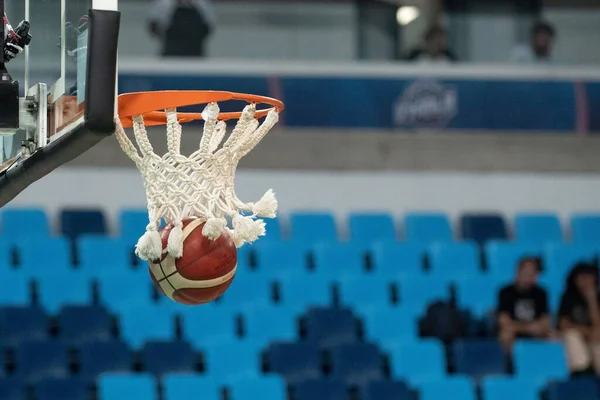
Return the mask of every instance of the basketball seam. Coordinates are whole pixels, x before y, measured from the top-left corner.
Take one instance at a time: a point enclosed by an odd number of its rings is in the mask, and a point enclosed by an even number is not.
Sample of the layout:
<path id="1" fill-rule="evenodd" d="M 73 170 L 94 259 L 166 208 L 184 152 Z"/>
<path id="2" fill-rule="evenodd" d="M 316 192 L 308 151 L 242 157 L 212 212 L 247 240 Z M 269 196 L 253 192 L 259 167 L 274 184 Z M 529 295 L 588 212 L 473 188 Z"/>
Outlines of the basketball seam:
<path id="1" fill-rule="evenodd" d="M 177 287 L 176 289 L 175 286 L 171 284 L 170 280 L 167 279 L 167 284 L 173 288 L 174 292 L 177 291 Z M 159 263 L 160 270 L 162 271 L 163 275 L 165 275 L 165 272 L 162 265 L 162 259 Z M 160 283 L 166 279 L 166 277 L 157 282 L 159 287 L 161 286 Z M 173 274 L 169 275 L 172 276 Z M 177 273 L 176 271 L 175 273 Z M 164 290 L 163 291 L 164 293 Z"/>

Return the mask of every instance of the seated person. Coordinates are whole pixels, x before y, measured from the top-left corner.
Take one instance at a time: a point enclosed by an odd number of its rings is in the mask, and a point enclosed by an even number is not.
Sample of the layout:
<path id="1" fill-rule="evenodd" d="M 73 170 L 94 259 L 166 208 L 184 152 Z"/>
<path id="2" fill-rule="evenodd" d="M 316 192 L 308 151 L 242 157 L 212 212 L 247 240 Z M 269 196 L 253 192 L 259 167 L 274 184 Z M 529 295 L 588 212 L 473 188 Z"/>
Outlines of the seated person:
<path id="1" fill-rule="evenodd" d="M 592 265 L 582 263 L 575 266 L 568 277 L 566 289 L 561 299 L 558 326 L 565 344 L 570 369 L 573 374 L 594 372 L 600 376 L 600 314 L 598 286 L 598 273 L 596 268 Z"/>
<path id="2" fill-rule="evenodd" d="M 501 290 L 499 294 L 498 311 L 499 338 L 506 350 L 510 351 L 513 341 L 518 338 L 547 338 L 551 330 L 551 324 L 548 315 L 548 304 L 546 291 L 537 285 L 538 276 L 540 271 L 540 262 L 534 258 L 524 258 L 519 262 L 515 281 Z"/>

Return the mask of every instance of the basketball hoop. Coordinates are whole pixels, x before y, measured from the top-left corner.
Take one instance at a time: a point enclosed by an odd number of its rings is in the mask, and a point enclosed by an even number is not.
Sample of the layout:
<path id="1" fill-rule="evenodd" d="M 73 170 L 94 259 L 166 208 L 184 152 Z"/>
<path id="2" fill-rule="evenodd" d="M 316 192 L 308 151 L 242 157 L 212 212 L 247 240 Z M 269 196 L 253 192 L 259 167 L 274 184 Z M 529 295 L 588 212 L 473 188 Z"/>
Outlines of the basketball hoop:
<path id="1" fill-rule="evenodd" d="M 265 222 L 260 218 L 272 218 L 276 217 L 277 201 L 271 188 L 255 203 L 245 203 L 238 198 L 234 189 L 234 178 L 239 161 L 254 148 L 278 121 L 278 114 L 285 107 L 281 101 L 267 97 L 221 91 L 158 91 L 123 94 L 118 97 L 118 112 L 116 136 L 123 151 L 135 164 L 141 173 L 147 196 L 149 219 L 145 234 L 138 240 L 135 253 L 144 260 L 160 260 L 163 250 L 161 239 L 158 229 L 163 219 L 174 226 L 168 237 L 167 252 L 175 258 L 181 257 L 183 252 L 182 221 L 186 218 L 199 218 L 206 221 L 202 233 L 210 239 L 215 240 L 225 228 L 232 237 L 237 247 L 250 243 L 265 235 Z M 182 124 L 196 120 L 204 120 L 203 134 L 198 149 L 188 156 L 182 155 L 180 151 Z M 153 151 L 145 126 L 166 125 L 168 152 L 161 157 Z M 241 112 L 221 112 L 217 102 L 240 100 L 248 103 Z M 177 112 L 176 108 L 206 104 L 202 113 Z M 238 119 L 229 137 L 225 138 L 227 128 L 225 120 Z M 137 149 L 125 132 L 125 128 L 133 128 Z M 226 217 L 231 217 L 231 228 L 227 222 Z M 260 105 L 268 105 L 268 108 L 256 109 Z"/>

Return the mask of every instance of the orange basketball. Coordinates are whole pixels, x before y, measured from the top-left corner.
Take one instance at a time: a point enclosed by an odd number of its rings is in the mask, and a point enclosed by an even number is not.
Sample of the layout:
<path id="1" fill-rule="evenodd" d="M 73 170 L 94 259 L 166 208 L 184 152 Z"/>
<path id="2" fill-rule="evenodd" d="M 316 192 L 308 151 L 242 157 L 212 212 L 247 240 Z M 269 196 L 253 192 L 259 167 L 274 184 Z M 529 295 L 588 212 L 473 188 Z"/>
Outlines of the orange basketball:
<path id="1" fill-rule="evenodd" d="M 235 274 L 237 263 L 237 250 L 228 232 L 224 230 L 216 240 L 211 240 L 202 234 L 204 222 L 198 219 L 185 219 L 183 223 L 183 254 L 181 258 L 176 259 L 166 253 L 167 241 L 173 225 L 167 225 L 160 231 L 163 249 L 163 257 L 159 260 L 149 262 L 149 269 L 152 279 L 159 290 L 166 296 L 177 302 L 188 305 L 196 305 L 206 303 L 218 298 L 227 290 L 231 283 Z"/>

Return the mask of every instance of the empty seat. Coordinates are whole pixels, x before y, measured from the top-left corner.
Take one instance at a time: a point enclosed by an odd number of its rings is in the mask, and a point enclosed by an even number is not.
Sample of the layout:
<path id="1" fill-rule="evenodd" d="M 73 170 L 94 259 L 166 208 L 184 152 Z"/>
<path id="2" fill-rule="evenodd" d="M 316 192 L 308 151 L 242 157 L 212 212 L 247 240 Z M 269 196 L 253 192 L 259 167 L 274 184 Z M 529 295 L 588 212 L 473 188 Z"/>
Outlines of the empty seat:
<path id="1" fill-rule="evenodd" d="M 125 269 L 131 266 L 132 260 L 132 248 L 125 240 L 95 235 L 86 235 L 78 238 L 76 243 L 77 247 L 79 265 L 81 269 L 90 275 L 95 276 L 98 270 L 115 269 Z"/>
<path id="2" fill-rule="evenodd" d="M 308 258 L 307 253 L 307 249 L 303 246 L 293 242 L 268 241 L 264 242 L 259 242 L 253 246 L 256 256 L 258 271 L 268 277 L 282 280 L 304 276 L 307 272 L 307 262 Z"/>
<path id="3" fill-rule="evenodd" d="M 392 293 L 392 282 L 376 276 L 370 275 L 366 275 L 361 277 L 355 277 L 351 279 L 344 279 L 338 284 L 341 303 L 347 306 L 352 307 L 387 306 L 391 305 Z"/>
<path id="4" fill-rule="evenodd" d="M 395 308 L 389 307 L 374 310 L 363 317 L 363 323 L 366 336 L 372 341 L 378 342 L 384 349 L 389 350 L 400 345 L 413 342 L 418 336 L 418 322 L 414 310 L 409 310 L 402 308 Z"/>
<path id="5" fill-rule="evenodd" d="M 298 323 L 295 315 L 291 314 L 287 308 L 271 306 L 248 312 L 244 314 L 244 335 L 248 340 L 265 345 L 272 341 L 293 341 L 297 340 Z M 268 325 L 269 329 L 265 329 Z"/>
<path id="6" fill-rule="evenodd" d="M 389 381 L 383 380 L 381 381 L 376 381 L 370 382 L 363 387 L 361 393 L 361 400 L 413 400 L 415 396 L 409 387 L 403 381 Z"/>
<path id="7" fill-rule="evenodd" d="M 184 399 L 190 396 L 190 393 L 201 394 L 203 400 L 221 400 L 221 396 L 220 389 L 217 383 L 204 375 L 192 374 L 179 373 L 175 374 L 170 374 L 163 376 L 162 380 L 163 396 L 163 400 L 179 400 Z"/>
<path id="8" fill-rule="evenodd" d="M 319 350 L 316 345 L 308 343 L 273 343 L 268 348 L 265 355 L 267 364 L 270 371 L 283 375 L 288 383 L 293 384 L 295 383 L 319 378 L 321 374 L 321 363 Z"/>
<path id="9" fill-rule="evenodd" d="M 401 278 L 407 276 L 413 276 L 422 274 L 425 254 L 425 246 L 417 243 L 386 241 L 376 243 L 371 247 L 372 261 L 372 274 L 390 279 Z"/>
<path id="10" fill-rule="evenodd" d="M 147 209 L 125 209 L 119 211 L 120 233 L 120 237 L 130 245 L 135 245 L 140 237 L 144 234 L 149 221 L 148 213 Z"/>
<path id="11" fill-rule="evenodd" d="M 314 250 L 314 259 L 315 271 L 319 276 L 332 281 L 346 277 L 361 276 L 366 273 L 365 264 L 365 258 L 362 249 L 350 243 L 340 243 L 333 242 L 329 243 L 322 243 L 316 246 Z"/>
<path id="12" fill-rule="evenodd" d="M 390 352 L 391 369 L 394 377 L 404 379 L 413 385 L 425 382 L 439 380 L 443 379 L 446 375 L 446 366 L 444 350 L 442 344 L 438 340 L 432 339 L 424 339 L 417 342 L 403 345 L 397 347 Z"/>
<path id="13" fill-rule="evenodd" d="M 475 276 L 481 273 L 481 269 L 479 263 L 479 254 L 477 245 L 473 242 L 461 242 L 459 243 L 436 243 L 429 248 L 429 256 L 431 271 L 430 273 L 435 275 L 437 279 L 441 279 L 450 282 L 454 282 L 465 277 Z"/>
<path id="14" fill-rule="evenodd" d="M 87 343 L 81 346 L 79 353 L 80 375 L 83 379 L 89 382 L 94 381 L 98 375 L 104 372 L 126 372 L 131 371 L 133 364 L 132 354 L 130 348 L 124 343 L 120 341 L 114 340 L 113 341 L 103 342 Z"/>
<path id="15" fill-rule="evenodd" d="M 259 275 L 251 275 L 247 274 L 241 279 L 234 279 L 230 287 L 219 300 L 220 304 L 226 307 L 231 307 L 238 309 L 250 310 L 254 308 L 258 308 L 270 305 L 273 301 L 274 281 Z"/>
<path id="16" fill-rule="evenodd" d="M 321 308 L 315 308 L 306 312 L 304 320 L 307 334 L 306 339 L 317 344 L 323 348 L 337 346 L 344 344 L 353 343 L 358 340 L 358 323 L 351 310 L 347 309 Z"/>
<path id="17" fill-rule="evenodd" d="M 280 303 L 287 308 L 295 312 L 299 312 L 311 307 L 326 307 L 332 304 L 332 298 L 331 285 L 328 281 L 316 279 L 314 276 L 308 275 L 309 276 L 296 277 L 294 280 L 279 282 Z M 306 289 L 310 286 L 310 290 Z"/>
<path id="18" fill-rule="evenodd" d="M 136 270 L 118 271 L 112 271 L 109 273 L 103 274 L 97 278 L 98 288 L 100 303 L 107 307 L 110 311 L 119 312 L 142 305 L 146 305 L 152 299 L 153 287 L 148 272 L 141 268 Z"/>
<path id="19" fill-rule="evenodd" d="M 217 306 L 213 303 L 209 303 L 198 308 L 187 307 L 180 312 L 180 317 L 183 339 L 187 341 L 195 347 L 210 346 L 233 341 L 237 335 L 236 314 L 230 310 Z"/>
<path id="20" fill-rule="evenodd" d="M 485 275 L 483 276 L 474 276 L 464 279 L 459 280 L 456 284 L 456 290 L 457 304 L 461 309 L 469 311 L 474 317 L 479 318 L 483 317 L 491 311 L 495 310 L 497 304 L 498 292 L 502 285 L 496 281 L 493 277 Z"/>
<path id="21" fill-rule="evenodd" d="M 215 381 L 222 384 L 231 384 L 238 381 L 255 379 L 260 375 L 261 367 L 261 360 L 259 347 L 247 341 L 237 341 L 216 346 L 207 347 L 204 352 L 204 365 L 206 374 Z M 236 360 L 232 364 L 232 360 Z"/>
<path id="22" fill-rule="evenodd" d="M 30 288 L 31 286 L 29 277 L 19 271 L 10 270 L 0 272 L 0 306 L 26 306 L 30 304 L 31 300 Z"/>
<path id="23" fill-rule="evenodd" d="M 461 237 L 466 240 L 471 240 L 482 246 L 490 240 L 506 240 L 508 236 L 505 220 L 502 215 L 494 214 L 466 214 L 461 216 L 460 221 Z"/>
<path id="24" fill-rule="evenodd" d="M 67 349 L 62 343 L 51 341 L 43 341 L 39 342 L 23 342 L 16 350 L 16 374 L 25 381 L 34 384 L 49 379 L 65 378 L 69 375 Z"/>
<path id="25" fill-rule="evenodd" d="M 543 245 L 549 243 L 559 243 L 563 241 L 563 235 L 559 219 L 557 215 L 553 213 L 518 213 L 515 218 L 515 237 L 517 241 Z"/>
<path id="26" fill-rule="evenodd" d="M 449 242 L 453 240 L 453 235 L 451 226 L 447 215 L 443 213 L 409 213 L 404 216 L 405 232 L 405 237 L 408 242 L 417 242 L 429 244 L 437 242 Z"/>
<path id="27" fill-rule="evenodd" d="M 13 244 L 11 243 L 10 239 L 6 238 L 0 238 L 0 272 L 5 273 L 9 271 L 13 264 L 13 256 L 12 252 L 13 248 Z"/>
<path id="28" fill-rule="evenodd" d="M 475 379 L 478 380 L 487 375 L 501 375 L 507 373 L 507 361 L 503 350 L 499 342 L 495 339 L 483 340 L 459 340 L 454 343 L 451 348 L 451 353 L 455 368 L 455 373 L 469 375 Z"/>
<path id="29" fill-rule="evenodd" d="M 140 358 L 142 366 L 144 370 L 158 376 L 171 372 L 191 372 L 195 370 L 197 362 L 196 354 L 190 345 L 186 342 L 181 341 L 165 342 L 152 341 L 146 343 L 140 351 Z"/>
<path id="30" fill-rule="evenodd" d="M 531 400 L 539 400 L 537 382 L 533 380 L 525 378 L 520 378 L 496 376 L 492 376 L 483 379 L 481 386 L 482 398 L 484 400 L 504 400 L 508 399 Z"/>
<path id="31" fill-rule="evenodd" d="M 92 303 L 92 292 L 91 281 L 80 271 L 74 270 L 56 277 L 49 275 L 38 278 L 37 285 L 40 305 L 52 313 L 57 313 L 61 307 L 69 305 L 86 305 Z"/>
<path id="32" fill-rule="evenodd" d="M 515 278 L 517 265 L 520 259 L 527 257 L 539 257 L 542 253 L 542 246 L 538 244 L 534 243 L 506 242 L 500 241 L 492 241 L 487 244 L 485 249 L 486 263 L 489 274 L 493 276 L 499 283 L 507 283 Z"/>
<path id="33" fill-rule="evenodd" d="M 17 240 L 15 244 L 17 250 L 19 263 L 19 268 L 24 273 L 31 277 L 35 277 L 60 274 L 70 271 L 71 261 L 71 248 L 69 243 L 66 238 L 60 237 L 52 238 L 40 237 Z"/>
<path id="34" fill-rule="evenodd" d="M 48 219 L 46 213 L 41 209 L 32 208 L 30 209 L 9 209 L 3 210 L 1 219 L 2 221 L 2 232 L 5 237 L 9 237 L 13 239 L 17 239 L 21 237 L 27 237 L 29 238 L 39 236 L 48 237 L 50 234 L 50 228 Z"/>
<path id="35" fill-rule="evenodd" d="M 136 374 L 109 374 L 101 375 L 98 380 L 98 400 L 112 400 L 133 399 L 158 400 L 157 383 L 154 377 L 149 374 L 141 373 Z"/>
<path id="36" fill-rule="evenodd" d="M 19 379 L 12 377 L 10 378 L 0 378 L 0 399 L 5 400 L 26 400 L 25 384 Z"/>
<path id="37" fill-rule="evenodd" d="M 99 234 L 103 235 L 107 232 L 106 227 L 106 223 L 104 215 L 102 211 L 98 209 L 81 210 L 77 209 L 65 209 L 60 211 L 60 219 L 61 233 L 71 239 L 75 239 L 81 235 L 90 234 Z"/>
<path id="38" fill-rule="evenodd" d="M 571 234 L 573 242 L 584 244 L 600 244 L 600 214 L 576 214 L 571 217 Z"/>
<path id="39" fill-rule="evenodd" d="M 400 304 L 403 306 L 415 307 L 424 311 L 428 305 L 437 301 L 444 301 L 448 300 L 450 296 L 448 284 L 445 280 L 434 279 L 434 277 L 424 276 L 404 278 L 398 282 L 399 290 Z M 427 291 L 422 289 L 427 287 Z"/>
<path id="40" fill-rule="evenodd" d="M 518 377 L 543 380 L 560 379 L 568 377 L 568 370 L 565 352 L 561 343 L 555 342 L 530 341 L 520 340 L 515 343 L 513 350 L 513 360 L 515 375 Z"/>
<path id="41" fill-rule="evenodd" d="M 333 241 L 337 240 L 337 232 L 335 219 L 333 215 L 328 213 L 314 212 L 295 212 L 290 215 L 290 227 L 292 239 L 296 241 L 303 241 L 315 243 L 321 241 Z"/>
<path id="42" fill-rule="evenodd" d="M 349 397 L 348 390 L 344 384 L 338 381 L 324 380 L 316 380 L 312 381 L 308 381 L 297 384 L 294 388 L 294 400 L 348 400 Z"/>
<path id="43" fill-rule="evenodd" d="M 282 226 L 280 218 L 277 217 L 273 218 L 264 218 L 266 235 L 263 239 L 268 239 L 268 241 L 280 241 L 284 239 Z"/>
<path id="44" fill-rule="evenodd" d="M 45 340 L 49 334 L 49 324 L 48 317 L 42 309 L 37 307 L 8 307 L 6 308 L 0 308 L 0 336 L 4 345 L 9 346 L 17 346 L 23 342 Z"/>
<path id="45" fill-rule="evenodd" d="M 596 400 L 600 398 L 600 390 L 598 386 L 598 382 L 592 378 L 577 378 L 566 381 L 561 381 L 549 382 L 547 392 L 548 393 L 547 400 Z"/>
<path id="46" fill-rule="evenodd" d="M 335 347 L 330 350 L 332 370 L 332 378 L 345 382 L 349 385 L 362 385 L 368 382 L 383 379 L 384 376 L 383 371 L 382 359 L 378 349 L 374 344 L 366 343 L 359 343 L 355 344 L 348 344 Z"/>
<path id="47" fill-rule="evenodd" d="M 565 279 L 575 265 L 576 264 L 582 262 L 593 262 L 597 248 L 590 245 L 580 244 L 563 244 L 558 243 L 554 244 L 550 244 L 544 248 L 543 257 L 544 273 L 554 274 L 556 276 Z"/>
<path id="48" fill-rule="evenodd" d="M 146 341 L 170 341 L 174 339 L 175 335 L 175 318 L 167 307 L 162 307 L 155 305 L 147 305 L 126 310 L 121 313 L 120 322 L 120 328 L 121 338 L 135 348 L 140 348 Z"/>
<path id="49" fill-rule="evenodd" d="M 348 224 L 350 240 L 359 243 L 370 243 L 379 240 L 385 239 L 394 240 L 396 237 L 395 226 L 393 217 L 387 213 L 373 213 L 365 212 L 363 213 L 351 213 L 348 218 Z"/>
<path id="50" fill-rule="evenodd" d="M 260 378 L 251 380 L 245 380 L 234 383 L 229 388 L 230 400 L 254 400 L 258 399 L 263 400 L 287 400 L 287 391 L 286 384 L 281 377 L 275 376 L 261 376 Z"/>
<path id="51" fill-rule="evenodd" d="M 468 378 L 462 377 L 454 377 L 430 382 L 421 386 L 419 391 L 420 393 L 419 400 L 438 400 L 448 398 L 448 394 L 451 394 L 453 400 L 476 400 L 476 394 L 473 381 Z"/>
<path id="52" fill-rule="evenodd" d="M 76 378 L 66 378 L 62 379 L 53 379 L 42 381 L 35 385 L 34 389 L 35 399 L 38 400 L 82 400 L 88 398 L 88 385 L 83 381 Z"/>
<path id="53" fill-rule="evenodd" d="M 78 346 L 85 343 L 101 341 L 107 341 L 112 338 L 113 330 L 111 317 L 104 307 L 100 306 L 68 306 L 63 308 L 58 316 L 59 335 L 62 340 L 73 345 Z"/>

